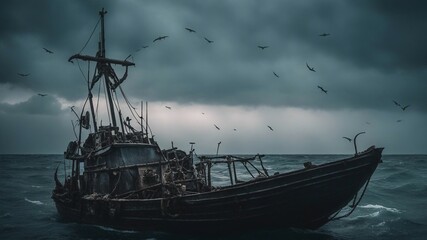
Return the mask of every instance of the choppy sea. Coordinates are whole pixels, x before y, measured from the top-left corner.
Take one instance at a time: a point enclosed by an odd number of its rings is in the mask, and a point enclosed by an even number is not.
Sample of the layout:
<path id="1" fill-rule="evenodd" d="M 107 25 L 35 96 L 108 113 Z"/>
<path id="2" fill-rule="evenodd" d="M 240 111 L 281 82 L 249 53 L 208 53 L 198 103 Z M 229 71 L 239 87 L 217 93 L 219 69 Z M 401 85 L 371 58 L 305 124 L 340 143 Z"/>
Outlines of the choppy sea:
<path id="1" fill-rule="evenodd" d="M 427 239 L 427 155 L 386 155 L 371 179 L 363 199 L 352 215 L 346 218 L 329 223 L 317 230 L 288 229 L 266 230 L 259 231 L 253 230 L 232 235 L 225 233 L 221 237 L 199 236 L 190 235 L 184 236 L 158 232 L 145 232 L 123 231 L 97 226 L 63 222 L 57 213 L 53 202 L 50 197 L 54 184 L 53 176 L 55 168 L 59 165 L 63 169 L 63 155 L 0 155 L 0 239 L 151 239 L 252 239 Z M 264 160 L 270 172 L 284 172 L 302 168 L 303 163 L 308 161 L 319 163 L 335 160 L 349 156 L 343 155 L 267 155 Z M 226 185 L 228 178 L 221 176 L 226 174 L 224 170 L 220 168 L 215 172 L 213 180 L 220 185 Z"/>

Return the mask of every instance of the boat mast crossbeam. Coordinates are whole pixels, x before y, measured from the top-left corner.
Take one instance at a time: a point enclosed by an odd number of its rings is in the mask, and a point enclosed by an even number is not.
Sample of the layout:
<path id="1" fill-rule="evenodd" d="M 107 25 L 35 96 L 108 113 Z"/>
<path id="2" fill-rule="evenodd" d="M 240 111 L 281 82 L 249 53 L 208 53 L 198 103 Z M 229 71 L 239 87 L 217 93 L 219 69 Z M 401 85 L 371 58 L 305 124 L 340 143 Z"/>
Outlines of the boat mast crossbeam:
<path id="1" fill-rule="evenodd" d="M 131 66 L 135 66 L 135 63 L 125 60 L 126 61 L 121 60 L 105 58 L 106 57 L 96 57 L 87 55 L 75 54 L 68 59 L 68 61 L 72 61 L 73 59 L 77 59 L 85 61 L 91 61 L 106 64 L 113 64 L 120 65 L 128 67 Z"/>

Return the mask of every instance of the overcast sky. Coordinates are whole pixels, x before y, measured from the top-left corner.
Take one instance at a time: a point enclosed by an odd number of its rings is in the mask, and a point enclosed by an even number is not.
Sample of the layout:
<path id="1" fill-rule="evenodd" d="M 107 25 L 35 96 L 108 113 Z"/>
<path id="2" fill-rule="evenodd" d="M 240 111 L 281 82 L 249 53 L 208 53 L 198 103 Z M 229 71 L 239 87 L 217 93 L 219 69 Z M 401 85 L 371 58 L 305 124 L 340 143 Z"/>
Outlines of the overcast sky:
<path id="1" fill-rule="evenodd" d="M 107 57 L 124 60 L 131 53 L 129 60 L 135 62 L 122 86 L 131 102 L 138 107 L 141 100 L 149 102 L 149 120 L 152 131 L 162 148 L 169 148 L 172 140 L 177 147 L 189 150 L 189 141 L 194 141 L 198 153 L 214 153 L 218 142 L 222 142 L 220 152 L 224 153 L 351 154 L 354 147 L 343 136 L 353 137 L 357 132 L 366 131 L 358 140 L 359 150 L 373 145 L 385 147 L 385 154 L 427 154 L 427 1 L 374 0 L 354 1 L 329 0 L 321 1 L 271 0 L 267 1 L 235 0 L 180 1 L 140 0 L 106 1 L 85 0 L 69 1 L 45 0 L 35 1 L 9 0 L 3 2 L 0 11 L 0 153 L 63 153 L 68 142 L 75 139 L 71 123 L 75 118 L 69 107 L 73 105 L 80 111 L 87 94 L 85 80 L 77 64 L 86 75 L 88 68 L 87 62 L 71 63 L 67 61 L 70 56 L 80 52 L 89 38 L 99 18 L 98 12 L 103 7 L 108 11 L 105 21 Z M 98 27 L 81 54 L 96 55 L 98 36 Z M 117 65 L 116 69 L 120 78 L 124 70 Z M 154 42 L 155 38 L 165 35 L 169 38 Z M 402 106 L 411 105 L 403 111 L 394 101 Z M 184 28 L 191 28 L 197 32 L 189 32 Z M 308 70 L 307 65 L 314 68 L 315 72 Z M 257 46 L 269 46 L 263 50 Z"/>

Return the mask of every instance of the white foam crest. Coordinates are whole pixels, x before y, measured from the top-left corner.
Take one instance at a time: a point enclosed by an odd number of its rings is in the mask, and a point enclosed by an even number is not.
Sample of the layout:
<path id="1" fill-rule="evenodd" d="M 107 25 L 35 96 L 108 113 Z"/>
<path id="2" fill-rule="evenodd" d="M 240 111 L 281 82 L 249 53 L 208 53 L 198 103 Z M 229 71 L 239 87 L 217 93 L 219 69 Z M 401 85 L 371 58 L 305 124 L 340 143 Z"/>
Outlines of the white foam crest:
<path id="1" fill-rule="evenodd" d="M 373 204 L 368 204 L 364 206 L 360 206 L 360 208 L 375 209 L 381 209 L 394 213 L 401 213 L 401 211 L 395 208 L 389 208 L 381 205 Z"/>
<path id="2" fill-rule="evenodd" d="M 27 199 L 26 197 L 25 200 L 26 201 L 33 204 L 40 205 L 42 205 L 45 204 L 40 201 L 35 200 L 35 201 Z"/>
<path id="3" fill-rule="evenodd" d="M 41 186 L 35 185 L 31 185 L 31 187 L 36 188 L 41 188 Z"/>
<path id="4" fill-rule="evenodd" d="M 137 233 L 137 231 L 123 230 L 116 229 L 102 226 L 95 226 L 103 230 L 108 231 L 118 232 L 125 233 Z"/>
<path id="5" fill-rule="evenodd" d="M 350 218 L 350 220 L 357 220 L 363 218 L 374 218 L 379 216 L 380 212 L 378 211 L 371 213 L 370 214 L 357 216 L 353 218 Z"/>

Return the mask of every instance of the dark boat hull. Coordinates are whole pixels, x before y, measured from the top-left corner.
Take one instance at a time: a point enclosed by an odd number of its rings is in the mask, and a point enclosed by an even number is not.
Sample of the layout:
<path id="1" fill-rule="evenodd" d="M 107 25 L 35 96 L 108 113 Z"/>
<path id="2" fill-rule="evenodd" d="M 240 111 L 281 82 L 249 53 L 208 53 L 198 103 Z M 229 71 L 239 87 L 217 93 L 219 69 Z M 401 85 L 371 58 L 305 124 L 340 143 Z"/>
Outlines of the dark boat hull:
<path id="1" fill-rule="evenodd" d="M 357 192 L 365 185 L 372 175 L 381 159 L 382 148 L 373 148 L 354 157 L 293 172 L 281 174 L 220 189 L 215 191 L 162 199 L 88 199 L 76 197 L 74 201 L 55 194 L 53 196 L 58 212 L 65 219 L 85 223 L 108 226 L 121 229 L 136 230 L 155 230 L 175 232 L 216 232 L 234 230 L 285 227 L 291 227 L 315 229 L 327 223 L 332 215 L 347 205 L 354 197 Z"/>

